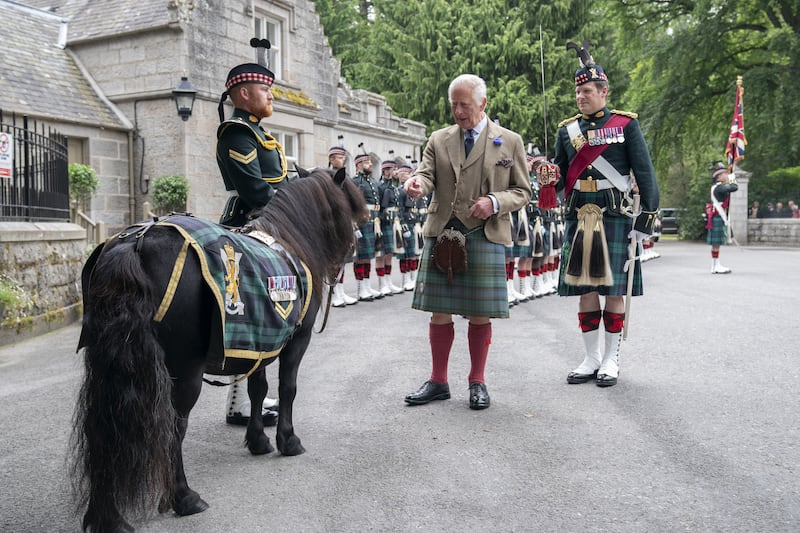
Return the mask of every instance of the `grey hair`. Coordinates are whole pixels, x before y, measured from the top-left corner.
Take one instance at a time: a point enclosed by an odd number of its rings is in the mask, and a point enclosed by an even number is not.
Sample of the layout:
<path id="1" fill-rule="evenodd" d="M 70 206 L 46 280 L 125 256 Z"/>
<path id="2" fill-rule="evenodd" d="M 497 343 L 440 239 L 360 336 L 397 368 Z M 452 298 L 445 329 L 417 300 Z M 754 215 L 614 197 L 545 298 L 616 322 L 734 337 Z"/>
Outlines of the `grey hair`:
<path id="1" fill-rule="evenodd" d="M 472 90 L 472 94 L 476 104 L 480 105 L 485 97 L 486 99 L 487 90 L 485 81 L 477 75 L 471 74 L 461 74 L 450 82 L 448 93 L 448 98 L 452 104 L 452 95 L 455 88 L 462 85 L 470 87 Z"/>

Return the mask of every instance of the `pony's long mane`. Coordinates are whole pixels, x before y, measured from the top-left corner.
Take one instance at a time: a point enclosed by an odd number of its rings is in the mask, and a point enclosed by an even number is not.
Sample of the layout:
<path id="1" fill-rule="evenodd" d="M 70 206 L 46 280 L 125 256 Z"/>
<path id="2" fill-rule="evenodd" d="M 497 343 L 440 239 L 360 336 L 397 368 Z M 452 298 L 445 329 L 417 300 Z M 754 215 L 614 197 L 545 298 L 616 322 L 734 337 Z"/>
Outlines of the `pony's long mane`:
<path id="1" fill-rule="evenodd" d="M 253 228 L 268 233 L 309 267 L 314 277 L 314 294 L 320 294 L 323 282 L 332 283 L 345 259 L 353 253 L 355 242 L 353 224 L 362 225 L 368 217 L 364 197 L 352 180 L 345 178 L 341 184 L 336 183 L 330 171 L 318 168 L 306 177 L 297 178 L 279 188 L 273 198 L 250 224 Z"/>

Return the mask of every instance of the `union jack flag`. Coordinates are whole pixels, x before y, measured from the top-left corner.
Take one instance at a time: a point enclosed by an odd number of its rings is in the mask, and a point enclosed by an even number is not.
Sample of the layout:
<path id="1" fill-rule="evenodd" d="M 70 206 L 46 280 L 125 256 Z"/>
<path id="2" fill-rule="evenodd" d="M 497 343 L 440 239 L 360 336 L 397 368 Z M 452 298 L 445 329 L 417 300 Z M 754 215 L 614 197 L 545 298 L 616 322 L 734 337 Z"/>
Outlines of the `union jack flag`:
<path id="1" fill-rule="evenodd" d="M 732 168 L 734 164 L 744 158 L 745 147 L 747 143 L 745 136 L 744 120 L 743 115 L 743 88 L 740 83 L 737 83 L 737 89 L 733 116 L 728 140 L 725 151 L 729 168 Z"/>

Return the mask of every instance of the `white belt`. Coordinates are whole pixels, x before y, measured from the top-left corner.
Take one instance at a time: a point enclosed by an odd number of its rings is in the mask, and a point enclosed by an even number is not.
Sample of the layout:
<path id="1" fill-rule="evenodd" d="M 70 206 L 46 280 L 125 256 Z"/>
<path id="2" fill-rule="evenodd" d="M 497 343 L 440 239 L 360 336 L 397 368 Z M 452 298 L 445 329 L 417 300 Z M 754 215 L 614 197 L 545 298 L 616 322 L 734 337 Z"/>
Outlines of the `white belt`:
<path id="1" fill-rule="evenodd" d="M 598 180 L 592 179 L 588 179 L 580 180 L 580 179 L 575 182 L 573 189 L 580 192 L 593 192 L 614 188 L 614 185 L 607 179 Z"/>

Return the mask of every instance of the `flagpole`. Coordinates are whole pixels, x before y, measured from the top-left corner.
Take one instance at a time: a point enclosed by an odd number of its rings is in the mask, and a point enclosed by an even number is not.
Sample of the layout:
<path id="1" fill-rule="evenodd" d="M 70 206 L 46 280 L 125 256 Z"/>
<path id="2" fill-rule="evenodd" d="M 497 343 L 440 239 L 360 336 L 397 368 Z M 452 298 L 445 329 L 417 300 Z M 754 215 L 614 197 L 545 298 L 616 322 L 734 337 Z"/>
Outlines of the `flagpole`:
<path id="1" fill-rule="evenodd" d="M 736 133 L 738 138 L 739 132 L 743 132 L 744 128 L 743 107 L 743 76 L 737 74 L 734 113 L 732 123 L 736 123 L 737 130 Z M 741 158 L 738 152 L 738 139 L 732 139 L 733 130 L 729 134 L 727 154 L 729 159 L 729 171 L 728 182 L 732 179 L 736 180 L 736 166 L 737 160 Z M 732 242 L 738 247 L 740 247 L 739 243 L 732 234 L 732 209 L 727 212 L 727 220 L 726 235 L 728 244 Z"/>
<path id="2" fill-rule="evenodd" d="M 546 158 L 548 155 L 548 146 L 547 123 L 547 107 L 545 87 L 545 80 L 544 63 L 542 33 L 542 24 L 539 25 L 540 49 L 540 54 L 541 76 L 542 83 L 543 103 L 544 143 L 544 154 Z"/>
<path id="3" fill-rule="evenodd" d="M 744 92 L 743 87 L 743 75 L 737 75 L 736 84 L 736 89 L 735 102 L 740 104 L 743 107 L 742 97 Z M 732 161 L 732 164 L 729 170 L 729 173 L 735 175 L 737 158 L 734 154 Z M 738 127 L 743 129 L 743 124 L 739 124 Z M 733 113 L 736 115 L 736 106 Z M 729 137 L 729 143 L 730 141 L 730 135 Z"/>

